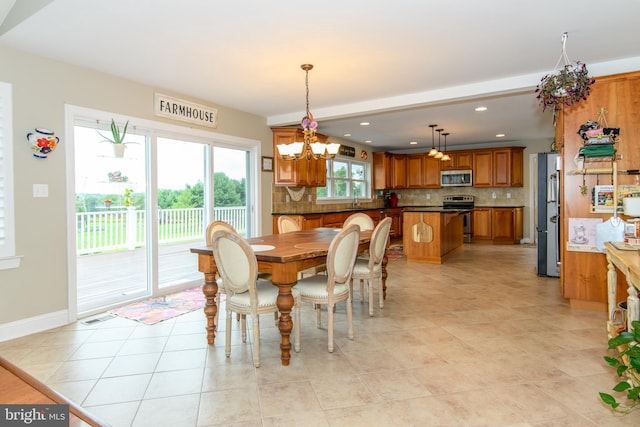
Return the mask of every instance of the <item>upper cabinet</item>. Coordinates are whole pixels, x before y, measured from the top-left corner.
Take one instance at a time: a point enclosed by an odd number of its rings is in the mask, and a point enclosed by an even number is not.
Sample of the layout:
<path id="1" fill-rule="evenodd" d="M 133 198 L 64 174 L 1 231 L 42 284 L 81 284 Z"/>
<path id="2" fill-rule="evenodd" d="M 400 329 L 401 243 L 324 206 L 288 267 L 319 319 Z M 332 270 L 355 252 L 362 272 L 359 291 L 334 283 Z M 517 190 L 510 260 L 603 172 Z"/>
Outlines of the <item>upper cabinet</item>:
<path id="1" fill-rule="evenodd" d="M 507 147 L 505 148 L 500 148 L 474 151 L 473 156 L 473 183 L 474 187 L 523 187 L 523 147 Z"/>
<path id="2" fill-rule="evenodd" d="M 326 160 L 320 158 L 319 160 L 302 158 L 298 160 L 282 160 L 278 154 L 277 145 L 290 143 L 303 140 L 303 133 L 301 129 L 297 128 L 272 128 L 273 135 L 274 159 L 274 175 L 275 185 L 281 185 L 297 187 L 324 187 L 326 184 Z M 328 137 L 318 134 L 319 141 L 326 141 Z"/>
<path id="3" fill-rule="evenodd" d="M 473 152 L 469 151 L 453 151 L 451 152 L 447 152 L 452 160 L 442 162 L 442 170 L 451 169 L 472 169 L 473 163 Z"/>

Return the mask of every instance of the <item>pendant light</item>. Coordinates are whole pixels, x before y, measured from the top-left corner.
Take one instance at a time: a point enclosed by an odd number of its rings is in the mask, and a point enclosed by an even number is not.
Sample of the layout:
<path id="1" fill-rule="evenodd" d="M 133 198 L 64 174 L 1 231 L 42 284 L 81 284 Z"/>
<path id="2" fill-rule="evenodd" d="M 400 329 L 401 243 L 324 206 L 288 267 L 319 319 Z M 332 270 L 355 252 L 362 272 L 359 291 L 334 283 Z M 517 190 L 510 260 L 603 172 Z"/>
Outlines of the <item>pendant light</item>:
<path id="1" fill-rule="evenodd" d="M 435 147 L 435 137 L 434 128 L 438 126 L 437 124 L 432 124 L 428 126 L 432 129 L 432 147 L 428 154 L 430 157 L 434 157 L 438 152 L 438 151 Z"/>
<path id="2" fill-rule="evenodd" d="M 444 155 L 440 150 L 441 145 L 440 144 L 441 139 L 440 137 L 443 130 L 441 127 L 440 129 L 436 129 L 439 135 L 439 140 L 438 151 L 434 158 L 438 159 L 442 159 L 443 155 Z"/>
<path id="3" fill-rule="evenodd" d="M 449 161 L 451 160 L 450 156 L 446 153 L 447 149 L 447 135 L 451 134 L 447 132 L 448 133 L 442 133 L 442 134 L 444 137 L 444 141 L 445 147 L 443 156 L 441 159 L 441 161 Z"/>

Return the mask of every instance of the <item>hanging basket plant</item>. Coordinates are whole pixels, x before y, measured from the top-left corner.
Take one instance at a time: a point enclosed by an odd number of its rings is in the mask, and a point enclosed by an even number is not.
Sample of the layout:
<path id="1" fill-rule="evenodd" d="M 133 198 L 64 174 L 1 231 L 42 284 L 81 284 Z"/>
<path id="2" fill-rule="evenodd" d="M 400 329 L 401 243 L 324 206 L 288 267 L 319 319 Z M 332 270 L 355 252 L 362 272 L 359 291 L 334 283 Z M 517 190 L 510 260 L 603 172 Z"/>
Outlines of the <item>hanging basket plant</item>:
<path id="1" fill-rule="evenodd" d="M 562 54 L 553 72 L 544 76 L 541 80 L 536 89 L 537 98 L 544 111 L 548 108 L 552 109 L 555 123 L 558 112 L 565 106 L 571 106 L 582 100 L 586 100 L 590 92 L 590 86 L 596 81 L 589 76 L 586 65 L 578 61 L 575 65 L 570 62 L 566 52 L 566 41 L 568 36 L 565 32 L 562 37 Z M 562 67 L 558 68 L 561 62 L 564 63 Z"/>

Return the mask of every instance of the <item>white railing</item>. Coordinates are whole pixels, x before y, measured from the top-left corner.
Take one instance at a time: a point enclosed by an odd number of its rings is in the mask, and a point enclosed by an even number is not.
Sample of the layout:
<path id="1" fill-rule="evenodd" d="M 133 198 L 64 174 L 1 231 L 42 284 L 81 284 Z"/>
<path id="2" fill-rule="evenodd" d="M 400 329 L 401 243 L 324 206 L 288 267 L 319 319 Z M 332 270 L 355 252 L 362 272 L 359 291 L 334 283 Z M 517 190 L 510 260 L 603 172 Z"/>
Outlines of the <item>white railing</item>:
<path id="1" fill-rule="evenodd" d="M 77 255 L 125 249 L 131 250 L 145 245 L 146 237 L 145 210 L 130 209 L 112 210 L 101 212 L 76 213 Z M 162 209 L 158 211 L 158 234 L 159 244 L 167 244 L 190 241 L 204 240 L 204 208 L 186 208 L 184 209 Z M 246 231 L 246 207 L 223 207 L 214 209 L 215 219 L 227 222 L 233 226 L 239 233 L 244 235 Z"/>

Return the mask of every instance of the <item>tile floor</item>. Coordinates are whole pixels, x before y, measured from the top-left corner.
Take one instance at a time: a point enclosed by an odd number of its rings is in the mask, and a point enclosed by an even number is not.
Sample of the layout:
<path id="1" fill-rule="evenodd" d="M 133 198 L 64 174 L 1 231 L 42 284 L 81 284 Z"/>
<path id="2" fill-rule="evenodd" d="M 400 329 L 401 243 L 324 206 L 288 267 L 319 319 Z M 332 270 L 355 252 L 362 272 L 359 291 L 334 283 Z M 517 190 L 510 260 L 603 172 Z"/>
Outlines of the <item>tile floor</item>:
<path id="1" fill-rule="evenodd" d="M 0 344 L 0 354 L 114 426 L 279 426 L 640 426 L 640 412 L 619 416 L 599 402 L 598 392 L 610 390 L 617 380 L 602 358 L 606 347 L 606 313 L 572 309 L 560 296 L 558 279 L 536 277 L 536 248 L 525 246 L 465 245 L 464 252 L 442 265 L 407 263 L 404 258 L 389 261 L 388 295 L 385 307 L 370 318 L 357 293 L 354 304 L 355 340 L 347 340 L 344 304 L 336 310 L 336 350 L 332 355 L 326 351 L 326 330 L 317 330 L 311 307 L 303 307 L 302 352 L 292 354 L 291 366 L 282 367 L 279 358 L 279 335 L 271 316 L 261 317 L 261 368 L 252 366 L 252 344 L 243 344 L 234 330 L 231 358 L 225 358 L 223 330 L 213 347 L 206 345 L 204 314 L 198 311 L 150 327 L 117 317 L 91 326 L 78 323 Z"/>

